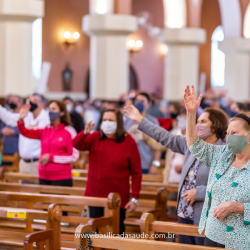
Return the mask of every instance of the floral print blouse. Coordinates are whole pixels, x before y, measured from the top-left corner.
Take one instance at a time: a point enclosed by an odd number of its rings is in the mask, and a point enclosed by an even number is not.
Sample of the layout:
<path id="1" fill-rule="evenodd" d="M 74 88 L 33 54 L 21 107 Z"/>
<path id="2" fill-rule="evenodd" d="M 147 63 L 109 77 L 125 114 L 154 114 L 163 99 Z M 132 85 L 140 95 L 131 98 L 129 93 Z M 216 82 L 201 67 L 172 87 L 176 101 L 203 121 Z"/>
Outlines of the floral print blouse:
<path id="1" fill-rule="evenodd" d="M 207 193 L 204 204 L 199 225 L 199 231 L 201 234 L 206 226 L 205 236 L 214 241 L 225 245 L 226 248 L 235 249 L 250 249 L 250 161 L 241 169 L 234 168 L 231 164 L 236 156 L 229 151 L 227 146 L 220 146 L 209 144 L 198 138 L 196 142 L 189 147 L 190 152 L 199 160 L 211 168 L 210 170 L 207 187 Z M 236 201 L 244 204 L 244 214 L 232 213 L 222 220 L 218 220 L 213 217 L 213 209 L 223 202 L 227 202 L 229 201 Z"/>
<path id="2" fill-rule="evenodd" d="M 184 183 L 181 192 L 180 197 L 188 190 L 190 190 L 196 188 L 196 177 L 198 169 L 199 164 L 200 162 L 196 160 L 195 160 L 188 173 L 184 180 Z M 181 198 L 178 204 L 177 215 L 180 217 L 187 219 L 193 220 L 194 216 L 194 209 L 192 204 L 192 206 L 188 206 L 185 200 L 185 197 Z"/>

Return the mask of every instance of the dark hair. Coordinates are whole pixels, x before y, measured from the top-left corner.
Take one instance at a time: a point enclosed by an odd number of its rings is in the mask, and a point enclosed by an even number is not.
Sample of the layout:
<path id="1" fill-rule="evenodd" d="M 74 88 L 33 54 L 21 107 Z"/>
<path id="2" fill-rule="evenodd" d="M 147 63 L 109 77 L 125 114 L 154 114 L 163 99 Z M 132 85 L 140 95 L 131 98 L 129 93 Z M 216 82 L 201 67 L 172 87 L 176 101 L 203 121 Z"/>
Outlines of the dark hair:
<path id="1" fill-rule="evenodd" d="M 211 131 L 217 135 L 215 136 L 219 139 L 224 139 L 227 133 L 228 123 L 228 118 L 226 114 L 222 110 L 213 108 L 207 108 L 203 111 L 209 113 L 209 119 L 212 123 L 211 127 Z"/>
<path id="2" fill-rule="evenodd" d="M 135 100 L 138 96 L 142 95 L 142 96 L 146 97 L 149 103 L 151 102 L 151 99 L 148 93 L 144 92 L 140 92 L 140 93 L 136 95 Z"/>
<path id="3" fill-rule="evenodd" d="M 63 112 L 64 114 L 65 115 L 61 116 L 61 120 L 60 122 L 64 124 L 66 126 L 72 126 L 72 125 L 69 113 L 67 110 L 66 105 L 62 102 L 64 101 L 57 100 L 53 100 L 49 102 L 49 106 L 52 103 L 56 103 L 58 106 L 60 110 L 60 112 Z"/>
<path id="4" fill-rule="evenodd" d="M 46 100 L 44 96 L 38 93 L 34 93 L 30 96 L 39 96 L 40 98 L 40 102 L 42 103 L 46 103 Z"/>
<path id="5" fill-rule="evenodd" d="M 243 111 L 241 110 L 246 111 L 247 110 L 246 106 L 242 103 L 238 102 L 236 103 L 240 111 Z"/>
<path id="6" fill-rule="evenodd" d="M 124 141 L 127 134 L 127 133 L 124 127 L 123 116 L 120 110 L 118 109 L 108 109 L 103 112 L 101 116 L 101 123 L 102 122 L 103 117 L 105 113 L 110 112 L 111 112 L 115 113 L 117 120 L 117 129 L 115 135 L 117 144 Z M 100 141 L 101 140 L 103 140 L 107 138 L 107 136 L 101 131 Z M 100 126 L 101 124 L 100 122 Z"/>
<path id="7" fill-rule="evenodd" d="M 18 95 L 10 95 L 13 97 L 17 97 L 18 99 L 18 103 L 24 103 L 24 99 Z"/>
<path id="8" fill-rule="evenodd" d="M 64 99 L 63 97 L 63 101 L 68 100 L 72 102 L 74 105 L 74 102 L 72 98 L 68 96 L 67 95 Z"/>

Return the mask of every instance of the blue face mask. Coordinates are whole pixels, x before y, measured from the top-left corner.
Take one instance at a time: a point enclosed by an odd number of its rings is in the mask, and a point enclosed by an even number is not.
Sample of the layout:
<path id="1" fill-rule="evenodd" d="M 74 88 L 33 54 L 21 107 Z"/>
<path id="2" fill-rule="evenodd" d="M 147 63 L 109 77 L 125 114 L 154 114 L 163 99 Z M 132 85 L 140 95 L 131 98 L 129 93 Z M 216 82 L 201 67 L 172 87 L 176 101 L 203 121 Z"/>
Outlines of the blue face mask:
<path id="1" fill-rule="evenodd" d="M 186 119 L 185 118 L 181 116 L 177 116 L 178 124 L 178 126 L 180 129 L 182 131 L 186 129 Z"/>
<path id="2" fill-rule="evenodd" d="M 59 118 L 60 116 L 60 112 L 54 112 L 50 111 L 49 114 L 50 121 L 52 122 Z"/>
<path id="3" fill-rule="evenodd" d="M 221 98 L 220 100 L 220 104 L 224 107 L 226 106 L 226 99 L 225 98 Z"/>
<path id="4" fill-rule="evenodd" d="M 136 102 L 134 105 L 139 111 L 141 114 L 143 112 L 145 107 L 143 103 L 141 102 Z"/>

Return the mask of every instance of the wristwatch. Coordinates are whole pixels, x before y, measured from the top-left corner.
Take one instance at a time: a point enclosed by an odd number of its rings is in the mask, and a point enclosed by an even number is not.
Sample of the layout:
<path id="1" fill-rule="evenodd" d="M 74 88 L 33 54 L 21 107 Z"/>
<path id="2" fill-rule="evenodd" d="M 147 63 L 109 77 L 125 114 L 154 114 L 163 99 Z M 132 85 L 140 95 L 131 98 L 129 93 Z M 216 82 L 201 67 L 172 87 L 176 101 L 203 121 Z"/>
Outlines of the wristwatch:
<path id="1" fill-rule="evenodd" d="M 131 202 L 135 203 L 136 206 L 137 204 L 138 206 L 139 202 L 137 199 L 133 198 L 132 197 Z"/>
<path id="2" fill-rule="evenodd" d="M 157 167 L 160 167 L 161 165 L 160 161 L 156 160 L 152 162 L 153 165 Z"/>

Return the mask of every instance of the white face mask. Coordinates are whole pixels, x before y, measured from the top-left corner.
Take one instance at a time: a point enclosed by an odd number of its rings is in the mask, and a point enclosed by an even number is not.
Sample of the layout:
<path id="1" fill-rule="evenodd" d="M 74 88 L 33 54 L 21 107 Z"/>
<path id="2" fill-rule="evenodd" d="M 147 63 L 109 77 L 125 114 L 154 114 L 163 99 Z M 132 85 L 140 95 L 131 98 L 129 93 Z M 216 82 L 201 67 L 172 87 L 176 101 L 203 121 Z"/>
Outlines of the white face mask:
<path id="1" fill-rule="evenodd" d="M 83 107 L 78 105 L 78 106 L 75 107 L 75 111 L 78 113 L 82 113 L 83 111 Z"/>
<path id="2" fill-rule="evenodd" d="M 117 127 L 117 122 L 109 121 L 103 121 L 101 126 L 101 130 L 102 130 L 104 134 L 109 135 L 114 135 L 116 133 Z"/>
<path id="3" fill-rule="evenodd" d="M 72 109 L 72 106 L 69 104 L 67 104 L 66 107 L 68 112 L 71 113 Z"/>

